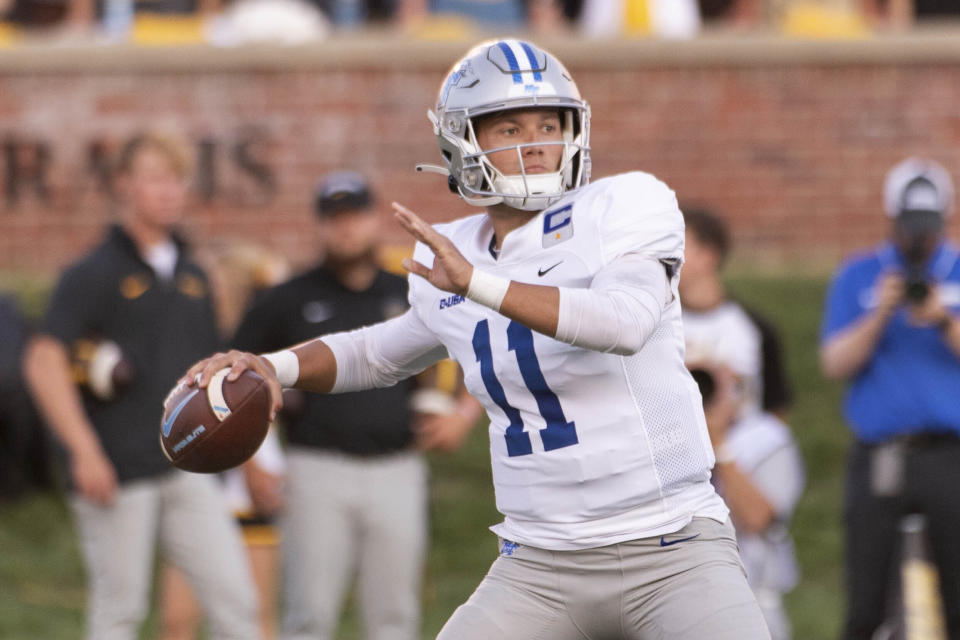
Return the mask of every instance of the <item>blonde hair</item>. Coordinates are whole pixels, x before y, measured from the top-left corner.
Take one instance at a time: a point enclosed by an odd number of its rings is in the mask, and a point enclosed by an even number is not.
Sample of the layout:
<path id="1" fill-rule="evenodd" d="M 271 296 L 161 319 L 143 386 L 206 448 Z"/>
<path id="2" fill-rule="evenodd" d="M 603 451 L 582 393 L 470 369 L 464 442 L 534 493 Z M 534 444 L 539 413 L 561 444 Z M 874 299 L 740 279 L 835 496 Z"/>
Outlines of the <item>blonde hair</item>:
<path id="1" fill-rule="evenodd" d="M 156 151 L 165 157 L 176 174 L 182 179 L 187 178 L 192 170 L 192 164 L 191 157 L 184 142 L 178 137 L 171 134 L 154 131 L 143 131 L 133 135 L 125 142 L 120 151 L 117 161 L 115 170 L 117 175 L 124 175 L 130 172 L 137 157 L 141 152 L 148 150 Z"/>
<path id="2" fill-rule="evenodd" d="M 259 245 L 238 241 L 216 249 L 210 249 L 201 256 L 215 289 L 214 297 L 218 322 L 223 335 L 231 336 L 257 293 L 285 281 L 290 277 L 291 268 L 289 262 L 280 254 Z"/>

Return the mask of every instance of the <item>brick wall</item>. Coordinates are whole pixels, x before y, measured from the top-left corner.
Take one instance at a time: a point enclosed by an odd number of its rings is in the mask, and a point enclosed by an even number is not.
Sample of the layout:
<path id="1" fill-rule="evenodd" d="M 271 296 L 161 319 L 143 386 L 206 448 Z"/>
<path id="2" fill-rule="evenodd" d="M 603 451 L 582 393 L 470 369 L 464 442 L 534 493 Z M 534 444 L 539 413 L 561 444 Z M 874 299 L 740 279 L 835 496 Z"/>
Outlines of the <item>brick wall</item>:
<path id="1" fill-rule="evenodd" d="M 208 246 L 241 239 L 265 243 L 304 263 L 312 257 L 310 191 L 315 178 L 327 170 L 351 166 L 371 173 L 384 205 L 394 198 L 438 221 L 471 211 L 448 192 L 441 176 L 414 174 L 414 163 L 439 159 L 425 115 L 448 65 L 468 46 L 463 43 L 418 43 L 360 39 L 295 50 L 238 51 L 197 50 L 11 50 L 0 61 L 0 270 L 51 273 L 92 243 L 111 214 L 104 163 L 123 136 L 144 125 L 175 129 L 190 138 L 198 153 L 197 177 L 188 227 L 193 240 Z M 801 263 L 828 269 L 841 255 L 879 240 L 887 230 L 879 205 L 884 170 L 907 154 L 929 154 L 960 176 L 960 48 L 955 34 L 833 44 L 709 38 L 695 43 L 545 43 L 566 61 L 593 109 L 592 140 L 595 177 L 638 168 L 655 173 L 676 190 L 682 202 L 712 206 L 731 221 L 741 263 L 778 266 Z M 405 242 L 404 235 L 384 212 L 385 234 L 391 242 Z"/>

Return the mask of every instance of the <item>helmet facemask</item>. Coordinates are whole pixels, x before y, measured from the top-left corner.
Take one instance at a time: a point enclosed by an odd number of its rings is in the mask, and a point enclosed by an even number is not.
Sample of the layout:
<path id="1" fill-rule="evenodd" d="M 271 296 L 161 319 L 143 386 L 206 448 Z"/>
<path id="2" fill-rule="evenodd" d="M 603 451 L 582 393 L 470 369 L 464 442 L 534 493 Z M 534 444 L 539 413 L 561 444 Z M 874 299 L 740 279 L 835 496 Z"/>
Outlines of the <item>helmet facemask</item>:
<path id="1" fill-rule="evenodd" d="M 466 144 L 477 151 L 463 155 L 463 167 L 478 167 L 483 179 L 477 188 L 459 189 L 468 202 L 474 197 L 497 198 L 506 205 L 518 209 L 532 211 L 542 210 L 582 183 L 584 164 L 578 159 L 585 154 L 579 133 L 583 125 L 574 126 L 575 111 L 571 109 L 560 109 L 561 139 L 554 141 L 542 141 L 482 149 L 476 135 L 473 118 L 466 118 Z M 528 174 L 524 169 L 523 152 L 530 147 L 563 146 L 556 172 Z M 493 164 L 489 157 L 492 153 L 512 150 L 517 154 L 520 174 L 505 174 Z"/>

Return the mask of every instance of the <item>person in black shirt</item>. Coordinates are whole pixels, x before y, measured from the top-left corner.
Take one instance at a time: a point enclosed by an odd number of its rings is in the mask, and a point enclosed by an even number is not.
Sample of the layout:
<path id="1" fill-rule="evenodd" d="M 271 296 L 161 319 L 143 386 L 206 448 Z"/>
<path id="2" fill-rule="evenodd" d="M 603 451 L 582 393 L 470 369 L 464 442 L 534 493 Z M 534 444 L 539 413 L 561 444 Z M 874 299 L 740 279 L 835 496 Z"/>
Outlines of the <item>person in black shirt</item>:
<path id="1" fill-rule="evenodd" d="M 441 417 L 454 407 L 419 406 L 432 415 L 415 417 L 410 407 L 436 395 L 415 396 L 413 384 L 409 379 L 389 388 L 334 395 L 307 394 L 298 415 L 286 417 L 287 491 L 285 514 L 281 517 L 284 563 L 284 638 L 332 638 L 352 573 L 358 571 L 359 606 L 368 638 L 402 640 L 419 638 L 421 584 L 427 537 L 427 468 L 416 444 L 422 439 L 436 441 L 438 431 L 452 432 L 454 441 L 463 437 L 479 416 L 479 408 Z M 322 264 L 265 293 L 243 319 L 234 340 L 235 348 L 257 352 L 270 351 L 323 334 L 354 329 L 400 315 L 407 309 L 407 280 L 381 270 L 376 259 L 380 230 L 370 188 L 362 175 L 349 171 L 327 175 L 318 186 L 315 203 L 325 256 Z"/>
<path id="2" fill-rule="evenodd" d="M 121 204 L 119 224 L 112 226 L 103 242 L 65 271 L 55 290 L 41 331 L 28 344 L 24 365 L 25 375 L 42 414 L 66 450 L 72 501 L 89 576 L 87 637 L 93 640 L 134 639 L 147 610 L 156 542 L 160 543 L 169 561 L 184 570 L 205 603 L 213 638 L 258 638 L 256 598 L 240 535 L 214 477 L 175 470 L 163 456 L 157 441 L 162 400 L 185 366 L 218 345 L 207 277 L 189 257 L 187 246 L 172 230 L 184 211 L 189 163 L 177 141 L 149 132 L 132 137 L 120 152 L 117 181 Z M 80 341 L 113 342 L 135 371 L 126 388 L 112 397 L 79 390 L 72 377 L 71 350 Z"/>

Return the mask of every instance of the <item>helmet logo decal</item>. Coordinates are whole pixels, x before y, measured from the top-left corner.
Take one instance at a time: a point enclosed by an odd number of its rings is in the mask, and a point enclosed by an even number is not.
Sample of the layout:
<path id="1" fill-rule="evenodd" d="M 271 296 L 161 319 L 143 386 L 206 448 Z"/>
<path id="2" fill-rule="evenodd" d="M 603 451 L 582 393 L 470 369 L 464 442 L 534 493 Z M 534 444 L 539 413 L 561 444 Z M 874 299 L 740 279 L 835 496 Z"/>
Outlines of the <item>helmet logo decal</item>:
<path id="1" fill-rule="evenodd" d="M 527 42 L 507 41 L 500 41 L 496 45 L 502 53 L 510 71 L 515 84 L 524 84 L 523 73 L 530 73 L 534 82 L 541 82 L 543 78 L 541 71 L 541 66 L 538 62 L 536 55 L 531 46 Z M 520 61 L 520 55 L 525 60 L 527 68 L 521 68 Z"/>
<path id="2" fill-rule="evenodd" d="M 450 73 L 444 85 L 440 99 L 440 103 L 445 103 L 448 97 L 450 90 L 455 86 L 459 86 L 463 80 L 473 76 L 471 66 L 469 61 L 464 61 L 457 70 Z M 473 78 L 473 85 L 477 82 L 476 78 Z"/>
<path id="3" fill-rule="evenodd" d="M 539 70 L 539 65 L 537 62 L 536 57 L 530 45 L 524 41 L 519 43 L 526 55 L 532 71 L 534 80 L 538 82 L 542 81 L 542 75 Z"/>
<path id="4" fill-rule="evenodd" d="M 510 69 L 513 73 L 513 82 L 516 84 L 520 84 L 523 82 L 518 61 L 509 45 L 505 42 L 499 42 L 498 46 L 503 53 L 509 65 Z"/>

